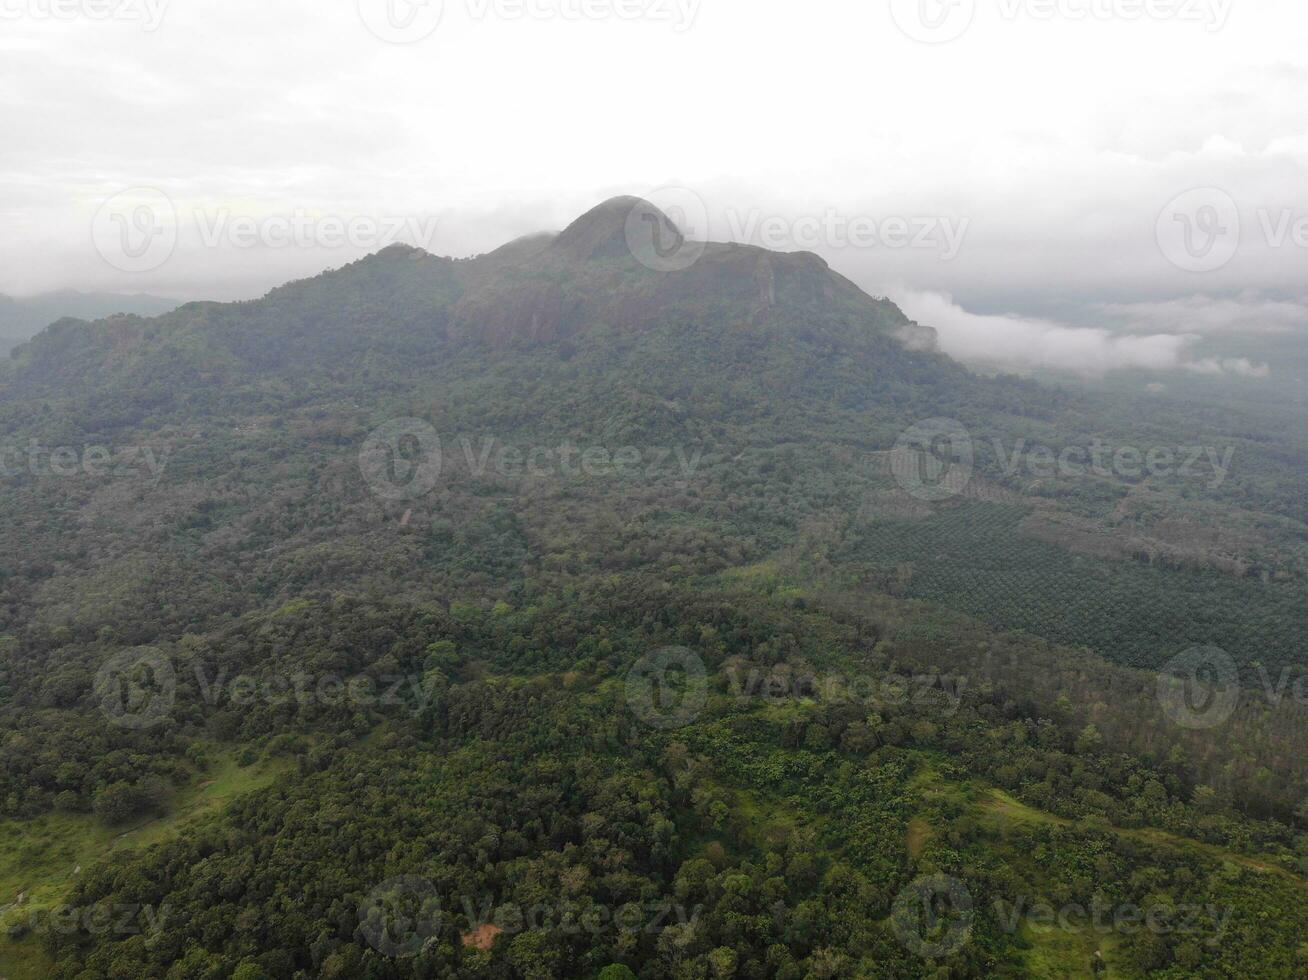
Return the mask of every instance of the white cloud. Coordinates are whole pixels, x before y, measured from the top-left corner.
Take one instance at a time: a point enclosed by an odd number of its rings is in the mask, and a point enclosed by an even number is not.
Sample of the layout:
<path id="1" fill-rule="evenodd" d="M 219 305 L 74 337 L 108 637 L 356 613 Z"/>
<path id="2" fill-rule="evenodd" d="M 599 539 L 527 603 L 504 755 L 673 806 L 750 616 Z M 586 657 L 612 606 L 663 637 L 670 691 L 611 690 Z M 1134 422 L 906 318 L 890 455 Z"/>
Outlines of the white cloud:
<path id="1" fill-rule="evenodd" d="M 1197 336 L 1177 333 L 1123 334 L 1101 328 L 1075 327 L 1049 320 L 1008 315 L 981 315 L 966 311 L 948 295 L 892 288 L 888 293 L 912 319 L 937 330 L 942 351 L 967 362 L 997 365 L 1019 370 L 1045 368 L 1094 375 L 1120 369 L 1186 370 L 1207 374 L 1230 373 L 1248 377 L 1267 377 L 1267 365 L 1255 365 L 1247 359 L 1192 358 L 1189 351 Z"/>

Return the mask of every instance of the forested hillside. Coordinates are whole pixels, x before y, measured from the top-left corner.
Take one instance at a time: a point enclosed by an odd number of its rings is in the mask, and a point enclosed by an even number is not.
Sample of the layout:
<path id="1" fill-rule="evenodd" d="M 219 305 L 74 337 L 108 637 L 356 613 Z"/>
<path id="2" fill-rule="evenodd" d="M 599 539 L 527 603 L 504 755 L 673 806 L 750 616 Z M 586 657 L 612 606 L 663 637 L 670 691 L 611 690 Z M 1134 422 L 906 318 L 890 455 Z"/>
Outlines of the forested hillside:
<path id="1" fill-rule="evenodd" d="M 688 268 L 661 269 L 632 242 L 631 224 L 684 246 L 676 229 L 643 202 L 619 198 L 566 228 L 463 261 L 398 246 L 244 304 L 192 303 L 162 317 L 59 321 L 16 350 L 0 378 L 0 809 L 7 927 L 0 965 L 12 977 L 538 977 L 667 978 L 1308 976 L 1304 669 L 1308 668 L 1308 436 L 1257 415 L 1172 399 L 1106 398 L 1011 377 L 980 378 L 934 350 L 931 331 L 834 273 L 815 255 L 711 244 Z M 195 804 L 217 782 L 221 800 Z"/>

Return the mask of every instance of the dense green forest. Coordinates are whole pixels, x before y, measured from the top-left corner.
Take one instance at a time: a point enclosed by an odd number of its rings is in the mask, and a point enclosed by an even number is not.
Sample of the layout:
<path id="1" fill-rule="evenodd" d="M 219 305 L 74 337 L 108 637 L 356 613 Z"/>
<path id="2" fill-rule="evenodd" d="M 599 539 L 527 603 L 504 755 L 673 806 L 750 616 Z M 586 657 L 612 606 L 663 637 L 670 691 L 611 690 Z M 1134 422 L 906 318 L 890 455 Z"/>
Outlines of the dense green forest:
<path id="1" fill-rule="evenodd" d="M 667 978 L 1308 976 L 1303 916 L 1308 852 L 1303 672 L 1308 665 L 1308 438 L 1258 412 L 976 376 L 932 349 L 893 303 L 868 297 L 812 256 L 715 245 L 689 271 L 653 273 L 624 250 L 624 203 L 600 207 L 567 230 L 459 262 L 400 247 L 244 304 L 191 304 L 162 317 L 58 322 L 18 349 L 0 377 L 0 886 L 7 889 L 0 968 L 12 977 L 538 977 Z M 1194 725 L 1168 700 L 1165 667 L 1193 648 L 1218 649 L 1236 672 L 1226 710 Z M 905 449 L 905 433 L 945 418 L 968 438 Z M 1045 466 L 1096 445 L 1108 446 L 1109 467 Z M 904 480 L 906 460 L 919 474 L 962 468 L 958 484 Z"/>

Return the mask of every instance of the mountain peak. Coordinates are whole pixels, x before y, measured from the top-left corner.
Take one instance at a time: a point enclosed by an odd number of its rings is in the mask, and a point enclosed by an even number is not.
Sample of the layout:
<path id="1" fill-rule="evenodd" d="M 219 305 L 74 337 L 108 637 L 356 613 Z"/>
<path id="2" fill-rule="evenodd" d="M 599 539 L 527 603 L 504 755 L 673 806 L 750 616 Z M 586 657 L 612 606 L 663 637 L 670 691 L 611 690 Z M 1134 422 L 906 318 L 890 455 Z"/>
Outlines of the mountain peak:
<path id="1" fill-rule="evenodd" d="M 684 236 L 663 211 L 647 200 L 632 196 L 618 196 L 604 202 L 579 217 L 558 236 L 554 245 L 580 259 L 595 259 L 630 254 L 633 235 L 661 234 L 663 241 L 676 245 L 684 240 Z"/>

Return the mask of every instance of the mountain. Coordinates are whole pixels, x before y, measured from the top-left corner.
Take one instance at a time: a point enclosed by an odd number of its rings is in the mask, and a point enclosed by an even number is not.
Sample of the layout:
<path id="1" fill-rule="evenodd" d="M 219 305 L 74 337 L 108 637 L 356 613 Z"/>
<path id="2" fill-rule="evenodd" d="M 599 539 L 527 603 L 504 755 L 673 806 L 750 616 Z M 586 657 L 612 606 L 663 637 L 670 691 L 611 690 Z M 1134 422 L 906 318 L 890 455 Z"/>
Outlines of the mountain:
<path id="1" fill-rule="evenodd" d="M 460 261 L 400 246 L 241 304 L 191 303 L 162 315 L 59 320 L 18 348 L 0 376 L 0 792 L 9 844 L 0 844 L 0 889 L 26 893 L 0 949 L 0 969 L 52 976 L 727 977 L 1088 975 L 1098 958 L 1117 976 L 1293 976 L 1304 926 L 1303 705 L 1264 697 L 1261 677 L 1298 677 L 1308 608 L 1308 447 L 1299 433 L 1227 406 L 1062 389 L 1012 377 L 979 378 L 934 349 L 931 332 L 807 254 L 692 241 L 647 201 L 620 197 L 551 232 Z M 55 911 L 125 908 L 130 929 L 101 930 Z M 1070 912 L 1051 930 L 1033 908 Z M 1172 696 L 1186 676 L 1209 687 Z"/>
<path id="2" fill-rule="evenodd" d="M 411 357 L 430 358 L 451 345 L 479 344 L 492 349 L 575 340 L 593 329 L 610 328 L 632 335 L 667 325 L 670 318 L 706 322 L 738 316 L 757 326 L 790 324 L 810 339 L 863 346 L 891 336 L 915 336 L 919 348 L 931 348 L 928 331 L 913 324 L 890 302 L 869 297 L 810 253 L 781 254 L 750 246 L 706 244 L 697 247 L 692 266 L 673 276 L 646 266 L 627 245 L 628 214 L 642 207 L 671 243 L 679 234 L 661 213 L 632 197 L 602 203 L 557 235 L 530 236 L 472 260 L 450 260 L 399 244 L 337 271 L 277 289 L 256 303 L 231 304 L 193 303 L 164 318 L 116 317 L 111 325 L 61 324 L 26 352 L 36 369 L 27 376 L 47 378 L 41 366 L 62 359 L 65 346 L 113 348 L 114 356 L 175 356 L 178 345 L 192 344 L 197 365 L 233 357 L 247 371 L 329 369 L 348 356 L 396 357 L 396 367 L 412 366 Z"/>

